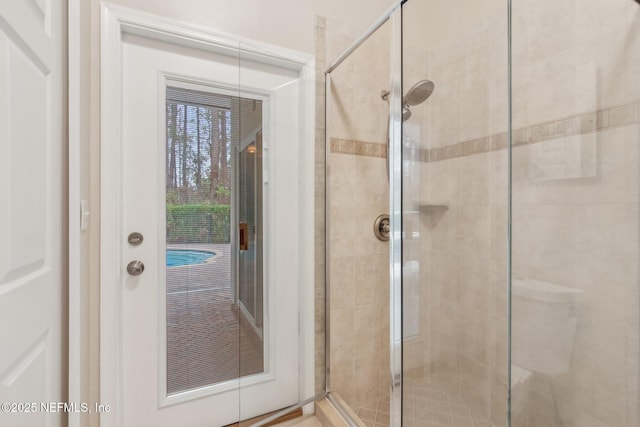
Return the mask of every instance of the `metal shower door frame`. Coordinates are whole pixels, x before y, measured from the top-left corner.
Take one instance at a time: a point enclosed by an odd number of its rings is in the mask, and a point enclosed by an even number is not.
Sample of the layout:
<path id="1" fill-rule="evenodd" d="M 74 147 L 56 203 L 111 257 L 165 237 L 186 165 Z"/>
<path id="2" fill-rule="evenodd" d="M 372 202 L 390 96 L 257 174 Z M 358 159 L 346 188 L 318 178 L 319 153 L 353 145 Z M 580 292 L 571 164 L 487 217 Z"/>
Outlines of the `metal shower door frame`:
<path id="1" fill-rule="evenodd" d="M 389 90 L 389 144 L 387 153 L 389 168 L 389 185 L 390 249 L 389 253 L 390 319 L 390 427 L 398 427 L 402 425 L 403 350 L 402 345 L 402 323 L 403 318 L 402 295 L 402 283 L 403 279 L 402 262 L 403 256 L 402 189 L 402 129 L 403 125 L 402 114 L 403 83 L 402 78 L 402 28 L 403 22 L 401 6 L 391 13 L 390 85 Z M 400 5 L 406 4 L 406 0 Z"/>
<path id="2" fill-rule="evenodd" d="M 389 375 L 390 395 L 390 427 L 400 427 L 402 423 L 402 245 L 402 97 L 403 90 L 402 73 L 402 6 L 409 0 L 398 0 L 340 55 L 327 68 L 324 74 L 325 80 L 325 228 L 325 379 L 326 383 L 325 394 L 327 398 L 350 426 L 358 425 L 349 415 L 349 410 L 343 407 L 339 399 L 332 398 L 331 389 L 330 354 L 330 271 L 330 219 L 329 212 L 330 188 L 328 184 L 331 172 L 330 153 L 330 138 L 328 126 L 331 94 L 331 73 L 373 34 L 377 30 L 389 20 L 391 25 L 389 68 L 390 73 L 389 92 L 389 147 L 387 151 L 390 169 L 389 180 L 389 214 L 391 226 L 389 244 L 390 327 L 389 351 L 390 355 Z"/>

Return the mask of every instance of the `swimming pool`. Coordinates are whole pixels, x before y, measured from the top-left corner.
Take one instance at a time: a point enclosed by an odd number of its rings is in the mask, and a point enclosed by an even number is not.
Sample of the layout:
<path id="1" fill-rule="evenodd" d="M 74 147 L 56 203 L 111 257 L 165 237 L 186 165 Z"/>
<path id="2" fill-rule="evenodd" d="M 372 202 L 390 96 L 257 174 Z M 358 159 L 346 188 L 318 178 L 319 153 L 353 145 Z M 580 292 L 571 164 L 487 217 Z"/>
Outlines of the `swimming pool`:
<path id="1" fill-rule="evenodd" d="M 173 267 L 190 265 L 203 264 L 209 259 L 216 255 L 214 252 L 206 251 L 191 250 L 171 249 L 167 249 L 166 254 L 166 263 L 167 267 Z"/>

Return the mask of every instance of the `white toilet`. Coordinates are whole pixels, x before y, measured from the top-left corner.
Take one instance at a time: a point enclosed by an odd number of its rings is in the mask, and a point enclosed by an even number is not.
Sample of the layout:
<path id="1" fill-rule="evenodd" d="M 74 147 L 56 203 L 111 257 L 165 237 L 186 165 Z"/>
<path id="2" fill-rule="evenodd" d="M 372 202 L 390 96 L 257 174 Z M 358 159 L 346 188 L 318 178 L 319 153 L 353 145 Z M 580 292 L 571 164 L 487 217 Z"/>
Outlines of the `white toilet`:
<path id="1" fill-rule="evenodd" d="M 550 374 L 557 374 L 568 371 L 570 366 L 577 320 L 577 296 L 581 291 L 560 285 L 528 278 L 514 278 L 512 282 L 512 331 L 511 335 L 512 363 L 511 388 L 523 383 L 535 372 Z"/>

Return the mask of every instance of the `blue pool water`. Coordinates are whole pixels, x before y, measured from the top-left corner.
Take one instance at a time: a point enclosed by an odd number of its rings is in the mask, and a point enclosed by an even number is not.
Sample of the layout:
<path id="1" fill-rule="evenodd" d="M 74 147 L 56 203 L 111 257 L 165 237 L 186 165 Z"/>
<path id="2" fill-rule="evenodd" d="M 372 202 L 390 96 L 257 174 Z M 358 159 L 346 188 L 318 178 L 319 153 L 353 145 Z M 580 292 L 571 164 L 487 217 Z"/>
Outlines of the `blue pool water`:
<path id="1" fill-rule="evenodd" d="M 181 250 L 167 249 L 166 256 L 166 263 L 167 267 L 185 266 L 186 265 L 202 264 L 208 259 L 214 256 L 215 252 L 191 250 Z"/>

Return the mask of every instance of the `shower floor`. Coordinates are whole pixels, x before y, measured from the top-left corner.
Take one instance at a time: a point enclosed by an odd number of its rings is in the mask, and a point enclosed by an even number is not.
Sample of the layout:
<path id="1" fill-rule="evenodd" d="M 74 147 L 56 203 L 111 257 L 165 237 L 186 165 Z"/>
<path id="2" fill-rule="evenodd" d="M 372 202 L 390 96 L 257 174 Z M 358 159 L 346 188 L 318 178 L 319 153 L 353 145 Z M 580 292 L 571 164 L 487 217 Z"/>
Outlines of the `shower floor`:
<path id="1" fill-rule="evenodd" d="M 431 427 L 435 426 L 460 427 L 493 427 L 492 421 L 480 419 L 473 416 L 470 407 L 463 401 L 458 398 L 450 396 L 446 391 L 434 384 L 413 382 L 405 384 L 403 390 L 403 427 Z M 359 417 L 368 427 L 384 427 L 389 426 L 390 412 L 389 398 L 384 398 L 366 405 L 355 410 Z"/>

